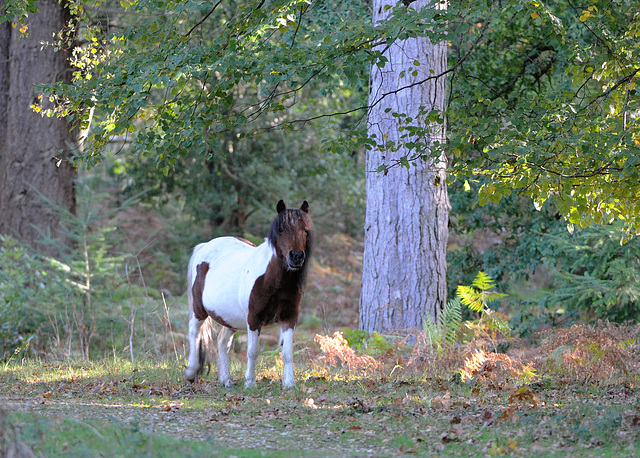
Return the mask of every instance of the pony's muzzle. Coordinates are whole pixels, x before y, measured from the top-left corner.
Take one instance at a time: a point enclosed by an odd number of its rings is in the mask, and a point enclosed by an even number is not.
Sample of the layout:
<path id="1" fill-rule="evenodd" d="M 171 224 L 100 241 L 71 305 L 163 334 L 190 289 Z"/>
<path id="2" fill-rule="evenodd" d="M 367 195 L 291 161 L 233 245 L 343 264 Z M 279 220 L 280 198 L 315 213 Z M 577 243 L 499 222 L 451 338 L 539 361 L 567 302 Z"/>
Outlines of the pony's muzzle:
<path id="1" fill-rule="evenodd" d="M 293 269 L 298 269 L 302 267 L 304 263 L 306 255 L 303 249 L 298 251 L 294 250 L 290 250 L 288 254 L 288 259 L 287 259 L 289 267 Z"/>

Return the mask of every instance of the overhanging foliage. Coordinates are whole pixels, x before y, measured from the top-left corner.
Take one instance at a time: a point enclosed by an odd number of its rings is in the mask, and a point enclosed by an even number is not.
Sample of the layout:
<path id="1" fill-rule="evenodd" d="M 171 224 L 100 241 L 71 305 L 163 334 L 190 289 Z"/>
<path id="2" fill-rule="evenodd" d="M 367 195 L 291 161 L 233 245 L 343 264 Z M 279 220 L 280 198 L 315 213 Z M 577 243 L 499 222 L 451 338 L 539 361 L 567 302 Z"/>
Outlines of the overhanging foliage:
<path id="1" fill-rule="evenodd" d="M 166 0 L 120 1 L 121 12 L 112 18 L 112 30 L 91 26 L 82 29 L 86 45 L 75 55 L 78 68 L 72 86 L 57 84 L 45 88 L 57 105 L 47 113 L 74 117 L 89 134 L 78 160 L 92 165 L 100 161 L 102 149 L 112 138 L 134 138 L 133 151 L 152 156 L 167 174 L 187 150 L 209 155 L 223 133 L 235 130 L 238 135 L 254 135 L 266 129 L 292 131 L 314 120 L 349 114 L 365 115 L 367 107 L 349 95 L 366 92 L 368 65 L 384 66 L 384 57 L 371 46 L 382 40 L 388 43 L 418 35 L 448 40 L 450 47 L 450 101 L 446 118 L 434 113 L 423 113 L 431 124 L 448 121 L 448 144 L 426 151 L 424 145 L 413 140 L 416 134 L 430 134 L 407 119 L 406 141 L 415 154 L 383 167 L 408 165 L 426 155 L 436 155 L 446 148 L 453 162 L 450 172 L 461 180 L 483 179 L 478 202 L 496 201 L 513 191 L 530 196 L 538 206 L 552 197 L 572 227 L 623 219 L 626 232 L 637 233 L 640 226 L 639 149 L 637 74 L 640 69 L 640 1 L 592 0 L 581 6 L 570 0 L 477 2 L 452 2 L 447 11 L 425 8 L 418 12 L 400 1 L 389 20 L 374 28 L 366 3 L 287 0 L 235 2 Z M 343 143 L 328 142 L 324 147 L 342 152 L 346 145 L 379 147 L 357 127 L 343 137 Z M 255 121 L 269 113 L 269 123 Z M 95 13 L 80 18 L 83 25 Z M 252 96 L 244 97 L 246 87 L 250 87 Z"/>
<path id="2" fill-rule="evenodd" d="M 538 209 L 547 198 L 554 198 L 558 208 L 571 224 L 584 227 L 592 223 L 607 223 L 619 218 L 626 222 L 625 230 L 639 232 L 640 195 L 638 166 L 640 135 L 637 119 L 639 112 L 636 76 L 640 68 L 640 28 L 639 3 L 635 1 L 591 1 L 584 5 L 563 0 L 544 2 L 492 2 L 471 8 L 461 21 L 452 23 L 455 38 L 453 55 L 459 60 L 477 39 L 483 42 L 460 66 L 453 79 L 451 104 L 449 112 L 451 125 L 450 150 L 457 176 L 482 176 L 487 180 L 479 193 L 479 203 L 497 200 L 513 191 L 532 196 Z"/>

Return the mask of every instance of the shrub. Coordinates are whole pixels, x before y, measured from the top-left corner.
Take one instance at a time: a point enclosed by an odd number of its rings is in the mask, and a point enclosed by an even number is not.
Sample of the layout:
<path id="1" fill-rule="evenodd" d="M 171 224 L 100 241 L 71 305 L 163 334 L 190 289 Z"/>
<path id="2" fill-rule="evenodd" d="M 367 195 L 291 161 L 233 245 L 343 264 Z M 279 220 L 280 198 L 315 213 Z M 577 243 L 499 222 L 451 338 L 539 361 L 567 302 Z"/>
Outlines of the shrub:
<path id="1" fill-rule="evenodd" d="M 544 304 L 548 307 L 562 308 L 567 311 L 577 311 L 585 320 L 605 319 L 617 322 L 640 319 L 640 240 L 637 236 L 625 242 L 617 224 L 606 226 L 596 226 L 578 231 L 572 235 L 568 233 L 546 237 L 555 248 L 554 255 L 546 260 L 554 269 L 555 288 L 543 297 Z"/>

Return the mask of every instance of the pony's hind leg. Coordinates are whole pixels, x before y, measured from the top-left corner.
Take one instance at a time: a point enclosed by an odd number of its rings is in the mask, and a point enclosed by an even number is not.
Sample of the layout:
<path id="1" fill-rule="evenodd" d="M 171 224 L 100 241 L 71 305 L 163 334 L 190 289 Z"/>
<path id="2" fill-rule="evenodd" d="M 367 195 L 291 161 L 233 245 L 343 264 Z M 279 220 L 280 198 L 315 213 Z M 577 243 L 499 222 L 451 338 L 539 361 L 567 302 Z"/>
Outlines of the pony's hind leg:
<path id="1" fill-rule="evenodd" d="M 203 350 L 200 345 L 199 338 L 200 330 L 205 320 L 198 320 L 192 312 L 189 322 L 189 341 L 190 349 L 187 368 L 185 372 L 185 377 L 189 382 L 193 382 L 198 375 L 202 373 L 204 357 Z"/>
<path id="2" fill-rule="evenodd" d="M 229 369 L 228 356 L 235 331 L 227 327 L 223 326 L 218 335 L 217 348 L 218 346 L 218 370 L 220 383 L 226 387 L 232 386 Z"/>

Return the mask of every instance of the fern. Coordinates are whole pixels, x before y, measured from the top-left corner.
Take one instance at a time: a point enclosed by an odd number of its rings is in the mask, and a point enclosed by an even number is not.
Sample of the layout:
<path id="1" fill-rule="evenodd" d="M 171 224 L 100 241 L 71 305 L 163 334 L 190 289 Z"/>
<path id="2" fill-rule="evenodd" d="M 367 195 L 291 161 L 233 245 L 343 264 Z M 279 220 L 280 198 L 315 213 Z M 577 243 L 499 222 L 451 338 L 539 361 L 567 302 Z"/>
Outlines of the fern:
<path id="1" fill-rule="evenodd" d="M 471 286 L 458 286 L 457 291 L 457 295 L 465 306 L 475 312 L 481 314 L 485 313 L 489 308 L 487 304 L 505 297 L 507 295 L 490 290 L 496 286 L 492 278 L 484 272 L 480 271 L 474 280 Z"/>
<path id="2" fill-rule="evenodd" d="M 495 287 L 495 284 L 493 280 L 489 275 L 484 272 L 480 271 L 472 283 L 472 286 L 481 291 L 489 290 Z"/>
<path id="3" fill-rule="evenodd" d="M 441 327 L 430 318 L 425 317 L 423 320 L 423 328 L 425 335 L 426 342 L 429 347 L 435 347 L 439 350 L 441 347 L 442 338 L 441 337 Z"/>
<path id="4" fill-rule="evenodd" d="M 463 304 L 473 311 L 477 313 L 482 313 L 485 307 L 480 293 L 476 289 L 471 286 L 461 286 L 463 285 L 457 287 L 457 296 Z"/>
<path id="5" fill-rule="evenodd" d="M 490 309 L 487 309 L 485 313 L 486 320 L 485 320 L 487 329 L 491 331 L 497 331 L 501 333 L 506 336 L 510 335 L 511 329 L 507 319 L 505 315 Z"/>
<path id="6" fill-rule="evenodd" d="M 493 279 L 488 275 L 482 271 L 478 273 L 471 286 L 459 286 L 457 290 L 457 295 L 461 302 L 471 310 L 477 313 L 480 317 L 475 321 L 466 323 L 467 328 L 482 333 L 488 331 L 494 336 L 498 332 L 509 338 L 511 330 L 507 318 L 502 314 L 491 309 L 488 304 L 496 300 L 506 297 L 506 295 L 492 290 L 495 286 Z"/>
<path id="7" fill-rule="evenodd" d="M 457 340 L 458 334 L 462 324 L 462 316 L 461 303 L 460 299 L 456 298 L 448 302 L 441 313 L 439 322 L 435 323 L 432 319 L 428 318 L 423 319 L 423 327 L 429 346 L 434 347 L 440 356 L 444 349 L 452 347 Z"/>
<path id="8" fill-rule="evenodd" d="M 440 320 L 440 325 L 442 326 L 444 339 L 447 345 L 453 345 L 457 339 L 458 331 L 462 323 L 462 317 L 461 302 L 459 297 L 448 302 L 442 312 Z"/>
<path id="9" fill-rule="evenodd" d="M 484 272 L 479 272 L 471 286 L 458 286 L 456 298 L 448 302 L 442 311 L 438 324 L 430 318 L 423 318 L 423 327 L 427 343 L 430 347 L 435 348 L 439 355 L 446 349 L 451 348 L 456 342 L 460 336 L 463 324 L 469 329 L 485 335 L 488 330 L 494 335 L 498 332 L 508 337 L 511 330 L 507 318 L 502 314 L 491 309 L 487 304 L 507 295 L 490 290 L 495 286 L 493 279 Z M 479 320 L 462 322 L 462 305 L 479 314 Z"/>

